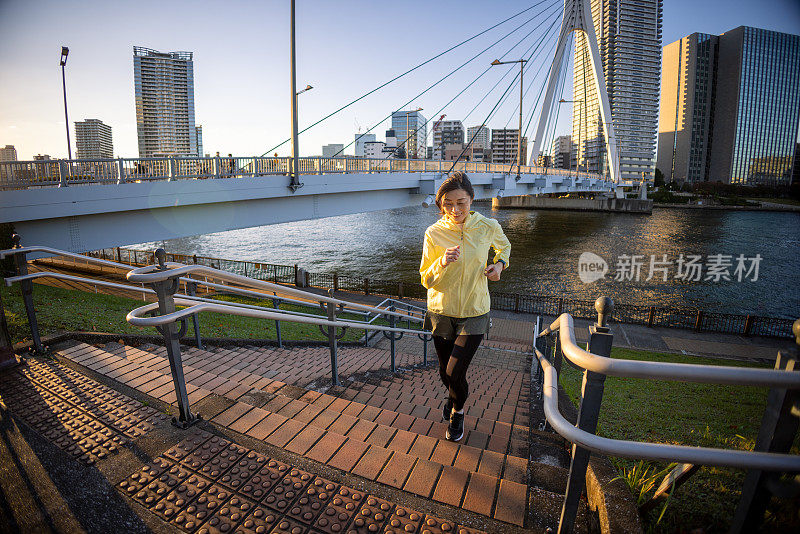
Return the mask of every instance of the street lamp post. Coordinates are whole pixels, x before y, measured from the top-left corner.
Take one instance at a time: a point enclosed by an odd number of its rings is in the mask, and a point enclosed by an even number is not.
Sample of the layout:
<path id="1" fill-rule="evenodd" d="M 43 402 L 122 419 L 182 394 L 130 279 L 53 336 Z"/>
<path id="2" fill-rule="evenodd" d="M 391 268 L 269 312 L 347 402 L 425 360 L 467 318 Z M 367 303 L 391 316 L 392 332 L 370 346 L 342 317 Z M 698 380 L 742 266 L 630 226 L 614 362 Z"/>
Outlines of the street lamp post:
<path id="1" fill-rule="evenodd" d="M 65 68 L 69 51 L 68 47 L 62 46 L 60 62 L 62 69 L 62 81 L 64 105 L 66 130 L 68 153 L 68 159 L 71 160 L 71 144 L 69 130 L 69 125 L 67 109 L 66 89 L 65 78 Z"/>
<path id="2" fill-rule="evenodd" d="M 518 59 L 520 60 L 502 62 L 496 59 L 491 64 L 492 66 L 515 63 L 520 63 L 520 92 L 519 115 L 518 143 L 517 158 L 517 164 L 518 170 L 517 175 L 519 179 L 521 171 L 522 153 L 522 146 L 521 142 L 522 136 L 523 92 L 523 86 L 524 66 L 527 61 L 526 59 Z"/>
<path id="3" fill-rule="evenodd" d="M 297 97 L 298 93 L 296 87 L 296 65 L 295 42 L 295 0 L 291 0 L 290 11 L 290 67 L 291 73 L 290 77 L 291 81 L 291 112 L 292 116 L 291 120 L 292 142 L 292 163 L 290 173 L 290 190 L 295 191 L 301 187 L 299 179 L 299 159 L 298 126 Z"/>

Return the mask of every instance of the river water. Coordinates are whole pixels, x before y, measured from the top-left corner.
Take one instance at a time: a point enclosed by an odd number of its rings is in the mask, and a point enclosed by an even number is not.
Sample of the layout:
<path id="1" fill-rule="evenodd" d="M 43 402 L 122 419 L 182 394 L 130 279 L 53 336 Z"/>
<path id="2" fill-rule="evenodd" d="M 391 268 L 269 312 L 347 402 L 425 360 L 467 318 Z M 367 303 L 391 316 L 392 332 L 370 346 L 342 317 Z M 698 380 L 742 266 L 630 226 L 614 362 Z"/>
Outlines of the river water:
<path id="1" fill-rule="evenodd" d="M 603 294 L 625 304 L 689 307 L 719 312 L 800 318 L 800 213 L 656 209 L 651 216 L 611 213 L 521 210 L 492 210 L 490 203 L 473 203 L 473 209 L 500 222 L 512 245 L 511 266 L 498 283 L 490 283 L 491 290 L 546 295 L 592 300 Z M 420 206 L 244 229 L 143 244 L 134 247 L 152 250 L 161 245 L 169 252 L 291 265 L 296 264 L 310 271 L 386 280 L 401 280 L 406 284 L 419 284 L 418 270 L 424 230 L 438 218 L 437 209 Z M 608 272 L 596 282 L 584 283 L 579 272 L 579 258 L 588 251 L 608 263 Z M 700 273 L 688 267 L 689 262 L 700 267 Z M 584 266 L 584 278 L 591 272 Z"/>

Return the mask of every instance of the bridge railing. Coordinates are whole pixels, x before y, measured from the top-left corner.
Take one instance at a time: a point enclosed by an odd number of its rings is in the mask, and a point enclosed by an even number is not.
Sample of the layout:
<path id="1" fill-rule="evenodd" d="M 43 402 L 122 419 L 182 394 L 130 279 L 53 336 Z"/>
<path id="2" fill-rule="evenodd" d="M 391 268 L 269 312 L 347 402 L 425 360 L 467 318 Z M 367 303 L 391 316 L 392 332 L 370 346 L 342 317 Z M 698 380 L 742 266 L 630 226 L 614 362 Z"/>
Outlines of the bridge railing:
<path id="1" fill-rule="evenodd" d="M 598 318 L 597 323 L 589 327 L 589 340 L 585 351 L 576 344 L 572 315 L 564 313 L 540 333 L 538 317 L 533 350 L 536 357 L 532 362 L 532 384 L 539 380 L 546 422 L 561 436 L 573 443 L 569 473 L 558 532 L 569 533 L 573 531 L 579 501 L 584 490 L 590 450 L 619 457 L 748 469 L 739 504 L 733 523 L 732 532 L 751 532 L 756 530 L 763 516 L 771 492 L 782 492 L 776 478 L 763 472 L 800 473 L 800 456 L 789 453 L 797 433 L 800 401 L 800 354 L 797 348 L 778 352 L 774 370 L 770 369 L 611 359 L 613 335 L 605 323 L 615 309 L 611 299 L 602 297 L 595 302 Z M 606 375 L 651 380 L 667 380 L 708 384 L 739 385 L 771 388 L 754 451 L 734 450 L 610 439 L 596 435 Z M 558 405 L 558 379 L 564 358 L 584 373 L 577 422 L 573 425 L 560 413 Z M 800 345 L 800 318 L 794 324 L 793 331 Z"/>
<path id="2" fill-rule="evenodd" d="M 205 157 L 181 156 L 166 157 L 63 160 L 45 160 L 0 162 L 0 190 L 24 189 L 38 187 L 62 187 L 85 184 L 113 184 L 132 183 L 156 180 L 173 180 L 273 176 L 289 175 L 291 158 L 281 157 L 255 157 L 225 156 Z M 375 159 L 344 157 L 329 158 L 299 158 L 299 173 L 304 174 L 406 172 L 444 173 L 451 169 L 475 173 L 512 173 L 569 176 L 577 180 L 592 179 L 604 179 L 601 176 L 572 170 L 523 165 L 519 169 L 514 165 L 494 163 L 459 161 L 454 167 L 451 161 L 412 159 Z"/>

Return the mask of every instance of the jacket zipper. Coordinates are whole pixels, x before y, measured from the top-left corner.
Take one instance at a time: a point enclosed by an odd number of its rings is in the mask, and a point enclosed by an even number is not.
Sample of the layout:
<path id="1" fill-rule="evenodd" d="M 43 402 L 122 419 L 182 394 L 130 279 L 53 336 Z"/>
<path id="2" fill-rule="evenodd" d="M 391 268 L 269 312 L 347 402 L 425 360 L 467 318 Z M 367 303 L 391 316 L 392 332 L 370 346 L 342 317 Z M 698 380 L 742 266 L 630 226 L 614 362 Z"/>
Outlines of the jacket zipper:
<path id="1" fill-rule="evenodd" d="M 464 313 L 463 304 L 463 298 L 464 274 L 465 270 L 466 260 L 463 260 L 461 267 L 462 272 L 461 275 L 461 282 L 459 285 L 459 317 L 463 317 Z M 465 254 L 464 237 L 464 228 L 466 224 L 466 219 L 461 227 L 461 252 L 463 256 Z"/>

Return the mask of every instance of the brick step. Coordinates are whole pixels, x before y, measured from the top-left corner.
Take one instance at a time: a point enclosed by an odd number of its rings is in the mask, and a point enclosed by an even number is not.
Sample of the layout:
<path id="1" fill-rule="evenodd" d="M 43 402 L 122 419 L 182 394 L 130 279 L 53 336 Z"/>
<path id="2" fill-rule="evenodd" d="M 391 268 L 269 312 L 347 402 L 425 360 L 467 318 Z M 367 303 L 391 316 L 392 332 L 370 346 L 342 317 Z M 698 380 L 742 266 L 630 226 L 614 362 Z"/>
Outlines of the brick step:
<path id="1" fill-rule="evenodd" d="M 374 381 L 348 380 L 345 389 L 336 394 L 349 399 L 381 407 L 398 405 L 407 408 L 411 405 L 418 408 L 415 414 L 437 420 L 441 418 L 441 411 L 445 402 L 446 391 L 439 380 L 437 372 L 436 377 L 437 381 L 426 388 L 419 387 L 419 377 L 403 375 L 403 380 L 398 388 L 388 388 L 376 385 Z M 477 418 L 497 419 L 508 424 L 518 424 L 527 427 L 528 411 L 528 395 L 519 395 L 513 403 L 495 402 L 490 393 L 474 395 L 471 391 L 465 406 L 465 413 Z M 432 396 L 438 393 L 438 397 Z"/>
<path id="2" fill-rule="evenodd" d="M 359 402 L 306 390 L 244 370 L 228 367 L 209 357 L 216 354 L 196 349 L 186 350 L 184 362 L 184 374 L 188 385 L 207 388 L 220 395 L 239 400 L 246 396 L 250 404 L 290 417 L 302 412 L 309 424 L 326 428 L 333 425 L 343 433 L 354 432 L 374 431 L 377 425 L 382 425 L 381 434 L 388 434 L 388 427 L 401 431 L 422 436 L 418 441 L 443 438 L 447 425 L 440 420 L 434 421 L 389 409 L 384 409 Z M 470 416 L 465 419 L 465 435 L 462 439 L 463 446 L 524 459 L 528 457 L 528 428 L 487 419 L 479 420 Z M 121 355 L 150 369 L 168 374 L 169 367 L 165 347 L 154 347 L 146 351 L 109 343 L 111 353 Z M 196 363 L 205 363 L 206 367 L 197 367 Z"/>
<path id="3" fill-rule="evenodd" d="M 528 464 L 526 460 L 432 438 L 377 423 L 368 431 L 356 423 L 348 432 L 339 432 L 334 422 L 324 428 L 313 424 L 303 414 L 323 398 L 322 406 L 327 402 L 324 394 L 308 390 L 303 396 L 314 401 L 290 417 L 229 397 L 233 404 L 211 418 L 214 423 L 331 467 L 447 505 L 464 508 L 476 513 L 522 526 L 526 510 Z M 79 343 L 71 347 L 58 351 L 59 355 L 152 396 L 165 388 L 172 388 L 172 378 L 117 354 L 83 343 Z M 115 350 L 140 359 L 158 356 L 130 347 Z M 195 396 L 194 404 L 212 391 L 187 384 Z M 168 403 L 169 396 L 162 393 L 158 398 Z M 312 420 L 320 420 L 321 411 Z M 194 369 L 187 369 L 187 376 Z"/>

